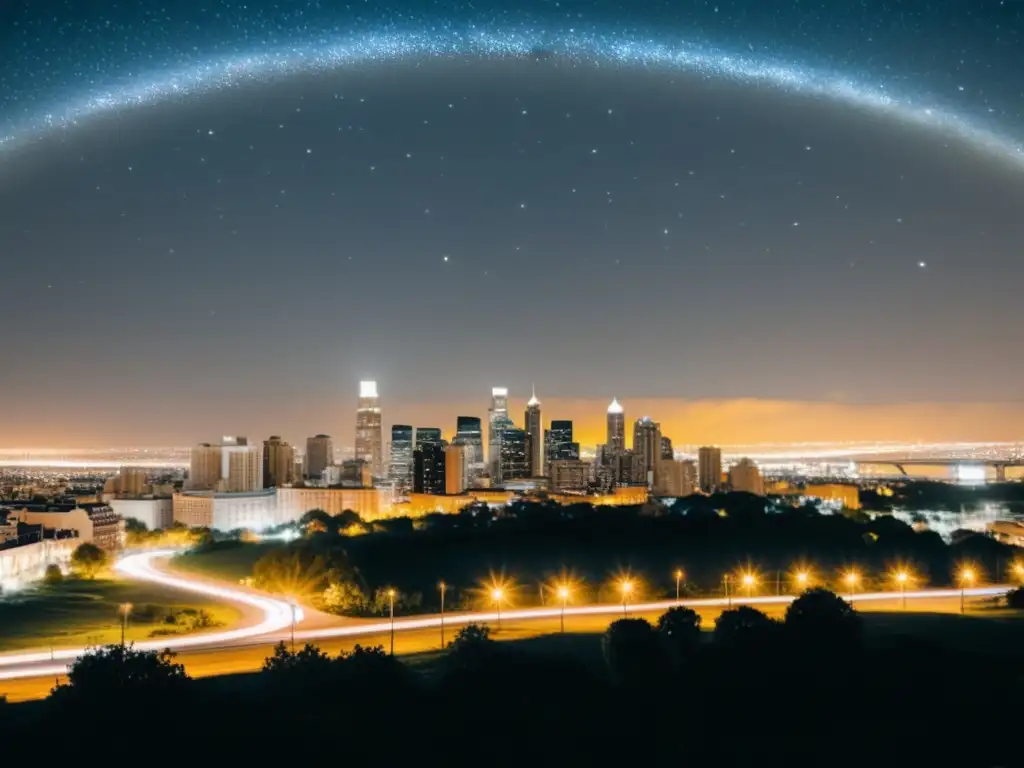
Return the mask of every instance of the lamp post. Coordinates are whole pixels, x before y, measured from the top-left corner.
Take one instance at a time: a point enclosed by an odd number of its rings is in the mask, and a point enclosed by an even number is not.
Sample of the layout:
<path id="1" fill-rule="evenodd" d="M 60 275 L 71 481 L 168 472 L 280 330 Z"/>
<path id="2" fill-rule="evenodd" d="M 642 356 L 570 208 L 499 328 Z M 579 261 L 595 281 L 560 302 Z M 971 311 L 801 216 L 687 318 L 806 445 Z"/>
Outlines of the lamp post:
<path id="1" fill-rule="evenodd" d="M 896 579 L 900 586 L 902 609 L 906 609 L 906 585 L 910 575 L 905 571 L 902 570 L 896 573 Z"/>
<path id="2" fill-rule="evenodd" d="M 125 602 L 120 606 L 122 615 L 121 628 L 121 643 L 122 647 L 125 646 L 125 637 L 128 618 L 132 608 L 132 604 L 129 602 Z"/>
<path id="3" fill-rule="evenodd" d="M 961 614 L 965 614 L 965 590 L 967 585 L 969 584 L 973 585 L 976 575 L 973 569 L 969 567 L 966 567 L 961 570 L 960 577 L 961 586 L 960 595 L 960 610 Z"/>
<path id="4" fill-rule="evenodd" d="M 679 604 L 681 600 L 680 590 L 681 586 L 681 581 L 684 575 L 682 569 L 677 569 L 674 574 L 675 578 L 675 599 L 677 604 Z"/>
<path id="5" fill-rule="evenodd" d="M 858 572 L 850 570 L 845 576 L 845 580 L 850 590 L 850 600 L 851 604 L 855 601 L 856 589 L 859 578 Z"/>
<path id="6" fill-rule="evenodd" d="M 394 617 L 394 607 L 395 591 L 392 587 L 387 593 L 389 600 L 390 628 L 390 655 L 394 657 L 395 630 Z"/>
<path id="7" fill-rule="evenodd" d="M 443 580 L 439 582 L 441 617 L 440 625 L 441 641 L 441 648 L 444 649 L 445 645 L 445 632 L 444 619 L 445 603 L 446 585 Z"/>
<path id="8" fill-rule="evenodd" d="M 288 599 L 291 615 L 291 651 L 294 655 L 295 649 L 295 636 L 296 614 L 296 602 L 293 596 Z"/>
<path id="9" fill-rule="evenodd" d="M 504 593 L 502 587 L 497 587 L 492 590 L 491 595 L 496 607 L 497 619 L 497 626 L 500 631 L 501 625 L 501 603 Z"/>
<path id="10" fill-rule="evenodd" d="M 558 593 L 561 600 L 560 626 L 560 630 L 563 635 L 565 632 L 565 613 L 570 591 L 567 585 L 563 585 L 559 587 Z"/>
<path id="11" fill-rule="evenodd" d="M 633 588 L 633 584 L 631 580 L 627 579 L 623 579 L 620 584 L 620 588 L 622 593 L 623 615 L 625 617 L 628 615 L 627 610 L 629 596 L 632 592 Z"/>

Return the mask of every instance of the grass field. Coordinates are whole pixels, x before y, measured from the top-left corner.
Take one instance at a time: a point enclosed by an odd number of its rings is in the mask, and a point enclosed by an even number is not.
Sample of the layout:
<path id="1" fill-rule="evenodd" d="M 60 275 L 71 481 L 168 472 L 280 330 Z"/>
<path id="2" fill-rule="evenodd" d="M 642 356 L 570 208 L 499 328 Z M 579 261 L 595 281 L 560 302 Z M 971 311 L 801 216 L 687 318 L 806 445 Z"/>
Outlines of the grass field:
<path id="1" fill-rule="evenodd" d="M 231 542 L 226 545 L 222 545 L 194 552 L 188 552 L 177 556 L 170 562 L 174 569 L 206 576 L 236 583 L 242 579 L 251 576 L 254 563 L 266 553 L 284 545 L 277 543 L 251 543 Z"/>
<path id="2" fill-rule="evenodd" d="M 155 630 L 186 631 L 164 623 L 164 616 L 186 610 L 204 610 L 216 624 L 227 625 L 237 622 L 242 614 L 235 608 L 203 597 L 156 585 L 106 579 L 87 580 L 67 579 L 60 584 L 43 586 L 5 597 L 0 602 L 0 651 L 51 646 L 55 648 L 88 646 L 119 642 L 121 635 L 121 605 L 131 603 L 133 607 L 127 626 L 126 639 L 130 641 L 149 640 Z"/>

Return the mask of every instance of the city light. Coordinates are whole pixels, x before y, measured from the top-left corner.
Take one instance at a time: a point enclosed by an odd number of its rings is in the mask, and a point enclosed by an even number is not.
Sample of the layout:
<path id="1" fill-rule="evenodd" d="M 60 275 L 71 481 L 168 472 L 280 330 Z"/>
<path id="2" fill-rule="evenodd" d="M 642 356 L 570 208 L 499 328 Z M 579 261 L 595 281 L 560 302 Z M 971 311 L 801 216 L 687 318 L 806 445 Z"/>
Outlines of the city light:
<path id="1" fill-rule="evenodd" d="M 961 567 L 959 574 L 960 588 L 960 610 L 961 614 L 965 614 L 965 605 L 966 589 L 969 585 L 973 587 L 977 579 L 977 573 L 973 566 L 965 565 Z"/>
<path id="2" fill-rule="evenodd" d="M 1012 569 L 1014 573 L 1018 580 L 1024 583 L 1024 562 L 1017 561 L 1013 564 Z"/>
<path id="3" fill-rule="evenodd" d="M 627 609 L 629 598 L 634 590 L 634 584 L 632 580 L 628 578 L 622 578 L 619 582 L 619 589 L 622 595 L 623 616 L 627 615 Z"/>
<path id="4" fill-rule="evenodd" d="M 681 596 L 681 583 L 684 576 L 682 569 L 676 569 L 674 574 L 675 580 L 675 591 L 676 603 L 680 602 Z"/>
<path id="5" fill-rule="evenodd" d="M 910 573 L 903 567 L 897 569 L 893 575 L 893 577 L 899 586 L 901 593 L 901 603 L 903 608 L 906 609 L 906 587 L 910 580 Z"/>
<path id="6" fill-rule="evenodd" d="M 843 579 L 849 590 L 851 603 L 854 601 L 857 587 L 860 581 L 860 574 L 855 570 L 851 569 L 844 574 Z"/>
<path id="7" fill-rule="evenodd" d="M 804 589 L 810 584 L 810 574 L 808 570 L 804 569 L 800 569 L 795 572 L 794 577 L 796 582 L 800 589 Z"/>

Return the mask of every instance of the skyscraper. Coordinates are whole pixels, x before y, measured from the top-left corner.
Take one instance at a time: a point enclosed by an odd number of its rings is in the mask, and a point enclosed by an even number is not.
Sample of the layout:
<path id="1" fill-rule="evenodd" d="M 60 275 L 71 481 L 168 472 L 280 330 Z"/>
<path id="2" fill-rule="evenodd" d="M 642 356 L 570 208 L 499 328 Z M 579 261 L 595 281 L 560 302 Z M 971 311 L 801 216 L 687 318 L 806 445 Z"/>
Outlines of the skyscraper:
<path id="1" fill-rule="evenodd" d="M 698 455 L 698 463 L 699 485 L 701 490 L 706 493 L 713 493 L 720 489 L 722 474 L 722 462 L 721 449 L 717 447 L 708 446 L 699 448 Z"/>
<path id="2" fill-rule="evenodd" d="M 374 478 L 382 476 L 383 470 L 383 454 L 382 417 L 378 399 L 377 385 L 375 381 L 361 381 L 356 420 L 355 458 L 366 461 Z"/>
<path id="3" fill-rule="evenodd" d="M 508 389 L 503 387 L 494 387 L 492 391 L 491 405 L 488 411 L 489 430 L 488 437 L 488 459 L 489 471 L 492 477 L 497 478 L 501 472 L 499 466 L 501 451 L 501 432 L 512 425 L 508 415 Z"/>
<path id="4" fill-rule="evenodd" d="M 323 474 L 327 467 L 333 465 L 334 461 L 333 443 L 330 436 L 323 434 L 319 434 L 313 437 L 307 438 L 306 445 L 305 473 L 308 478 L 316 480 L 322 479 Z"/>
<path id="5" fill-rule="evenodd" d="M 406 496 L 412 487 L 414 463 L 413 459 L 414 441 L 414 431 L 412 425 L 393 425 L 391 431 L 390 461 L 388 475 L 389 481 L 397 496 Z"/>
<path id="6" fill-rule="evenodd" d="M 291 445 L 275 435 L 264 441 L 263 452 L 263 484 L 264 488 L 280 487 L 294 483 L 295 450 Z"/>
<path id="7" fill-rule="evenodd" d="M 422 444 L 418 443 L 414 453 L 413 492 L 437 495 L 443 495 L 445 491 L 445 452 L 440 442 L 425 441 Z"/>
<path id="8" fill-rule="evenodd" d="M 511 480 L 521 480 L 530 478 L 530 435 L 525 430 L 511 426 L 502 430 L 500 437 L 500 450 L 497 483 L 503 484 Z"/>
<path id="9" fill-rule="evenodd" d="M 529 452 L 529 470 L 530 476 L 535 477 L 543 475 L 544 471 L 543 458 L 543 433 L 541 409 L 541 403 L 536 397 L 535 388 L 528 402 L 524 418 L 525 430 L 528 434 L 530 439 Z"/>
<path id="10" fill-rule="evenodd" d="M 457 495 L 463 493 L 468 486 L 466 454 L 466 446 L 453 444 L 444 448 L 445 485 L 444 492 L 448 495 Z"/>
<path id="11" fill-rule="evenodd" d="M 644 417 L 635 421 L 632 451 L 639 457 L 642 463 L 643 473 L 649 488 L 653 488 L 656 482 L 656 476 L 658 469 L 658 464 L 661 459 L 662 441 L 660 426 L 649 417 Z"/>
<path id="12" fill-rule="evenodd" d="M 663 435 L 661 438 L 661 459 L 666 460 L 674 460 L 674 451 L 672 442 L 670 438 Z"/>
<path id="13" fill-rule="evenodd" d="M 607 410 L 607 427 L 606 448 L 608 452 L 620 452 L 626 449 L 625 438 L 625 420 L 623 407 L 618 402 L 614 397 Z"/>
<path id="14" fill-rule="evenodd" d="M 428 445 L 436 445 L 440 447 L 443 445 L 441 428 L 423 427 L 417 427 L 415 431 L 415 447 L 418 449 Z"/>
<path id="15" fill-rule="evenodd" d="M 486 464 L 484 458 L 483 438 L 482 434 L 481 421 L 480 417 L 458 416 L 456 434 L 453 440 L 453 444 L 462 446 L 465 450 L 465 458 L 467 478 L 470 483 L 486 471 Z"/>

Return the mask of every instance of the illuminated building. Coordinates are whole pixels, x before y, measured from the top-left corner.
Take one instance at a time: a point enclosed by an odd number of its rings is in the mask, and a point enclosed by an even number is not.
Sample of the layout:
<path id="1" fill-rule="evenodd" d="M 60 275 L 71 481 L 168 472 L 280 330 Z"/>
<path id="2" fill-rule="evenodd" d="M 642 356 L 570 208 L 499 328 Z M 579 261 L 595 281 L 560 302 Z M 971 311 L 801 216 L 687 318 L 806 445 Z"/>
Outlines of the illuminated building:
<path id="1" fill-rule="evenodd" d="M 124 520 L 109 504 L 28 504 L 20 509 L 12 510 L 8 517 L 9 523 L 12 516 L 19 522 L 30 525 L 38 525 L 53 531 L 75 531 L 80 543 L 90 543 L 109 551 L 116 551 L 124 547 L 125 531 Z"/>
<path id="2" fill-rule="evenodd" d="M 418 449 L 430 445 L 436 445 L 440 447 L 443 445 L 442 433 L 440 428 L 426 427 L 418 427 L 415 431 L 415 447 Z"/>
<path id="3" fill-rule="evenodd" d="M 573 422 L 569 420 L 552 420 L 550 430 L 546 433 L 547 451 L 546 458 L 548 462 L 556 460 L 575 460 L 580 458 L 579 444 L 573 441 Z"/>
<path id="4" fill-rule="evenodd" d="M 691 495 L 696 491 L 697 483 L 697 470 L 694 462 L 686 460 L 680 461 L 672 459 L 662 459 L 659 463 L 658 479 L 655 489 L 655 493 L 660 496 L 683 497 Z"/>
<path id="5" fill-rule="evenodd" d="M 549 462 L 550 487 L 553 492 L 560 493 L 582 492 L 587 490 L 591 483 L 591 466 L 589 462 L 576 459 L 554 459 Z"/>
<path id="6" fill-rule="evenodd" d="M 144 524 L 148 530 L 155 530 L 167 528 L 173 523 L 173 507 L 172 498 L 168 496 L 163 498 L 131 498 L 111 499 L 107 503 L 116 514 L 126 520 L 130 518 L 138 521 Z"/>
<path id="7" fill-rule="evenodd" d="M 614 397 L 607 410 L 606 451 L 611 453 L 626 450 L 625 437 L 625 422 L 624 409 Z"/>
<path id="8" fill-rule="evenodd" d="M 323 474 L 323 484 L 328 487 L 368 488 L 373 486 L 373 477 L 368 463 L 361 459 L 344 460 L 341 465 L 333 465 L 327 468 Z"/>
<path id="9" fill-rule="evenodd" d="M 469 484 L 473 484 L 477 478 L 486 473 L 487 469 L 484 457 L 483 439 L 481 421 L 479 417 L 458 416 L 456 433 L 452 444 L 462 446 L 465 450 L 466 472 Z"/>
<path id="10" fill-rule="evenodd" d="M 311 479 L 318 480 L 322 479 L 325 469 L 334 463 L 334 456 L 333 443 L 330 436 L 323 434 L 319 434 L 313 437 L 307 438 L 306 445 L 305 470 L 305 476 Z"/>
<path id="11" fill-rule="evenodd" d="M 671 460 L 675 459 L 672 441 L 669 437 L 663 435 L 661 438 L 661 454 L 660 458 L 664 460 Z"/>
<path id="12" fill-rule="evenodd" d="M 698 453 L 699 489 L 705 493 L 714 493 L 720 488 L 722 480 L 722 466 L 721 449 L 717 447 L 700 447 Z"/>
<path id="13" fill-rule="evenodd" d="M 491 405 L 488 411 L 489 432 L 488 437 L 488 469 L 493 479 L 499 476 L 499 465 L 501 450 L 501 432 L 513 425 L 508 416 L 508 389 L 503 387 L 496 387 L 492 389 Z"/>
<path id="14" fill-rule="evenodd" d="M 508 427 L 501 431 L 499 443 L 500 445 L 499 464 L 496 482 L 500 485 L 510 481 L 527 479 L 531 476 L 530 467 L 530 435 L 523 429 L 515 427 Z"/>
<path id="15" fill-rule="evenodd" d="M 383 453 L 382 416 L 378 398 L 377 385 L 375 381 L 361 381 L 357 412 L 356 425 L 355 458 L 367 462 L 373 477 L 381 477 L 383 473 Z"/>
<path id="16" fill-rule="evenodd" d="M 197 490 L 212 490 L 221 478 L 221 450 L 219 446 L 208 443 L 201 443 L 190 450 L 190 470 L 186 488 Z"/>
<path id="17" fill-rule="evenodd" d="M 105 483 L 104 492 L 131 497 L 139 497 L 151 492 L 151 487 L 147 484 L 148 475 L 147 470 L 143 468 L 125 466 L 120 468 L 118 475 L 110 479 Z"/>
<path id="18" fill-rule="evenodd" d="M 413 464 L 413 450 L 414 430 L 411 425 L 393 425 L 391 431 L 390 461 L 388 475 L 389 481 L 397 496 L 406 496 L 412 488 Z"/>
<path id="19" fill-rule="evenodd" d="M 855 485 L 838 483 L 812 483 L 802 486 L 793 486 L 785 481 L 778 481 L 766 486 L 766 493 L 772 495 L 795 496 L 816 499 L 826 502 L 835 507 L 856 510 L 861 508 L 859 488 Z"/>
<path id="20" fill-rule="evenodd" d="M 756 464 L 748 458 L 743 458 L 729 469 L 729 485 L 731 490 L 735 492 L 745 492 L 760 496 L 764 496 L 764 482 L 760 471 Z"/>
<path id="21" fill-rule="evenodd" d="M 534 477 L 544 475 L 543 454 L 543 433 L 541 409 L 541 402 L 536 398 L 535 388 L 528 402 L 524 420 L 525 430 L 529 437 L 529 476 Z"/>
<path id="22" fill-rule="evenodd" d="M 445 481 L 444 492 L 448 495 L 455 495 L 463 493 L 468 486 L 468 476 L 465 446 L 452 444 L 444 448 L 444 459 Z"/>
<path id="23" fill-rule="evenodd" d="M 275 435 L 264 441 L 263 452 L 263 488 L 269 488 L 292 484 L 295 480 L 294 470 L 295 466 L 295 450 L 291 445 Z"/>
<path id="24" fill-rule="evenodd" d="M 187 491 L 173 496 L 173 514 L 175 522 L 191 527 L 203 527 L 221 531 L 228 531 L 240 529 L 261 530 L 283 523 L 278 513 L 276 490 L 260 490 L 242 493 L 221 493 L 206 491 Z"/>
<path id="25" fill-rule="evenodd" d="M 414 466 L 413 477 L 413 492 L 421 494 L 444 494 L 446 481 L 445 466 L 445 451 L 439 438 L 436 442 L 428 440 L 420 442 L 420 429 L 417 429 L 417 445 L 413 455 Z"/>
<path id="26" fill-rule="evenodd" d="M 660 425 L 648 417 L 644 417 L 635 421 L 632 449 L 642 463 L 643 469 L 643 475 L 649 488 L 653 488 L 656 483 L 658 466 L 661 459 L 662 439 Z"/>
<path id="27" fill-rule="evenodd" d="M 624 450 L 613 452 L 601 452 L 598 463 L 594 470 L 596 484 L 603 493 L 611 493 L 617 486 L 643 486 L 646 490 L 647 484 L 647 476 L 646 467 L 643 459 L 631 450 Z"/>
<path id="28" fill-rule="evenodd" d="M 262 446 L 249 445 L 246 437 L 224 437 L 221 446 L 221 479 L 215 489 L 221 492 L 234 493 L 246 493 L 263 489 L 263 467 Z"/>

